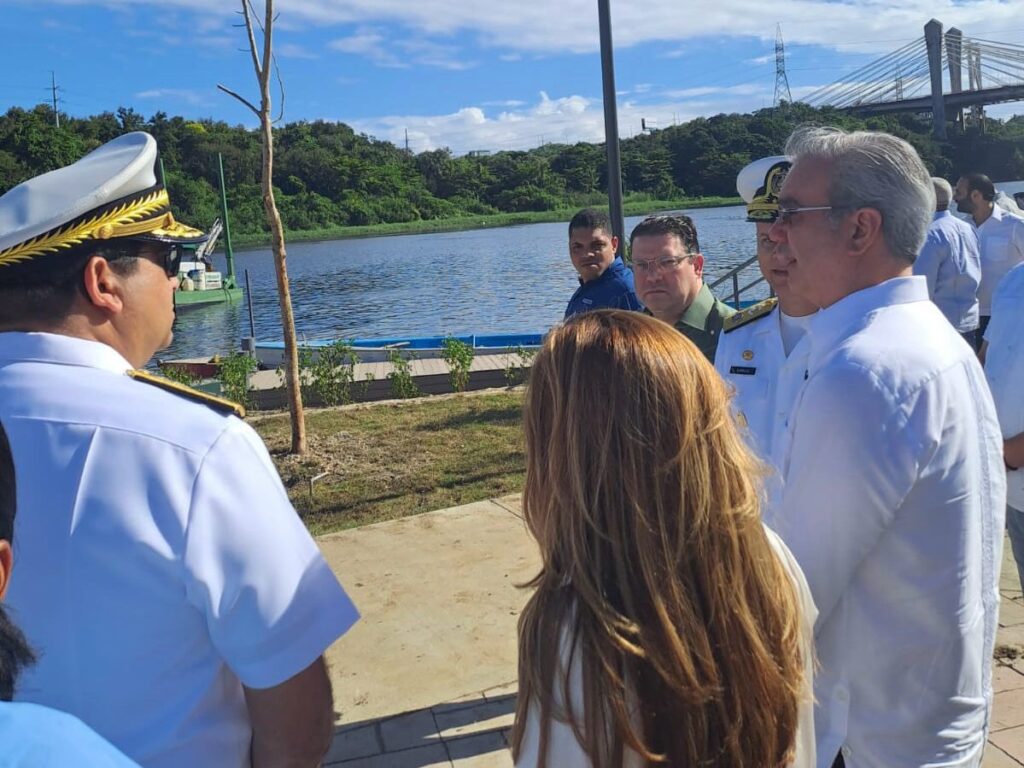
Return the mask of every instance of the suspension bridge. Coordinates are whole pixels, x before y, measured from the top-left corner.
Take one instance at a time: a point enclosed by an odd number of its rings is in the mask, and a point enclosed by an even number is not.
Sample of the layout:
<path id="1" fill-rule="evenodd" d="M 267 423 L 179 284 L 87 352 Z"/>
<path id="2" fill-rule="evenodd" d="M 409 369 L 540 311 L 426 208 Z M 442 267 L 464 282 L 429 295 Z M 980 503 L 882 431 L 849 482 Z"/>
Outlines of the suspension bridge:
<path id="1" fill-rule="evenodd" d="M 933 135 L 945 140 L 947 119 L 952 118 L 963 124 L 965 118 L 983 125 L 984 106 L 1013 101 L 1024 101 L 1024 46 L 965 36 L 961 30 L 952 27 L 944 35 L 942 23 L 934 19 L 925 24 L 923 36 L 853 72 L 839 80 L 808 95 L 803 101 L 813 106 L 827 106 L 864 115 L 900 112 L 933 113 Z M 963 88 L 966 69 L 967 87 Z"/>

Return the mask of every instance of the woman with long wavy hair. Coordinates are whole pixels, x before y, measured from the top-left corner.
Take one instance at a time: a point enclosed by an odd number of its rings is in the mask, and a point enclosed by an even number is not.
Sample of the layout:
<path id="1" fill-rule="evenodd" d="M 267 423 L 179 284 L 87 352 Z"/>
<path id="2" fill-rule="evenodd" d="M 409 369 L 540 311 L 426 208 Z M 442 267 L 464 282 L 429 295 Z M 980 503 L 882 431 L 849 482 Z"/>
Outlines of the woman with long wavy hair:
<path id="1" fill-rule="evenodd" d="M 782 542 L 762 525 L 759 513 L 760 464 L 745 446 L 732 419 L 725 385 L 695 346 L 670 326 L 636 312 L 597 311 L 580 315 L 552 331 L 534 362 L 524 408 L 527 468 L 523 505 L 527 526 L 539 545 L 543 567 L 529 585 L 535 589 L 519 622 L 519 696 L 512 742 L 517 766 L 561 768 L 664 765 L 677 767 L 766 768 L 815 764 L 811 692 L 813 602 L 800 570 Z"/>

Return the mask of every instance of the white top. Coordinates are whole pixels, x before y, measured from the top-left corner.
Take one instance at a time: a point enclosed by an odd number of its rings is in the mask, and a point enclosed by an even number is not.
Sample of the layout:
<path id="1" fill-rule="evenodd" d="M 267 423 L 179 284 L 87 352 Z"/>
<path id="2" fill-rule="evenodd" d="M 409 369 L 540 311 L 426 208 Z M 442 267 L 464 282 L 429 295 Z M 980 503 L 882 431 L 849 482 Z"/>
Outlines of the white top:
<path id="1" fill-rule="evenodd" d="M 793 350 L 799 342 L 807 333 L 813 315 L 798 316 L 791 316 L 779 310 L 779 322 L 784 352 L 787 357 L 791 354 Z"/>
<path id="2" fill-rule="evenodd" d="M 784 486 L 781 504 L 769 518 L 802 566 L 820 613 L 815 632 L 820 667 L 815 681 L 817 752 L 826 768 L 842 746 L 847 768 L 907 768 L 978 765 L 985 742 L 992 698 L 991 673 L 998 605 L 998 580 L 1005 510 L 1005 480 L 1001 456 L 1002 442 L 991 396 L 974 353 L 929 300 L 923 277 L 902 277 L 854 293 L 818 313 L 811 324 L 808 378 L 795 408 L 792 443 L 783 467 Z"/>
<path id="3" fill-rule="evenodd" d="M 913 266 L 913 272 L 926 278 L 930 297 L 950 323 L 961 333 L 971 331 L 978 327 L 978 303 L 977 296 L 981 273 L 978 236 L 974 228 L 966 222 L 954 216 L 947 209 L 935 213 L 923 246 Z"/>
<path id="4" fill-rule="evenodd" d="M 982 316 L 990 316 L 992 295 L 1001 279 L 1017 264 L 1024 261 L 1024 220 L 1010 214 L 997 205 L 993 209 L 992 215 L 977 228 L 980 246 L 982 276 L 978 291 L 979 311 Z"/>
<path id="5" fill-rule="evenodd" d="M 762 459 L 777 469 L 781 466 L 782 450 L 787 443 L 785 435 L 795 401 L 803 382 L 809 346 L 805 338 L 801 338 L 788 357 L 785 353 L 781 326 L 782 314 L 777 306 L 770 314 L 722 334 L 719 339 L 715 360 L 715 368 L 734 390 L 733 406 L 741 424 L 746 423 L 750 445 Z M 807 325 L 809 318 L 789 318 Z M 768 491 L 771 495 L 773 483 L 770 479 Z"/>
<path id="6" fill-rule="evenodd" d="M 777 535 L 765 527 L 767 538 L 793 580 L 802 616 L 802 653 L 806 690 L 799 709 L 795 756 L 791 765 L 795 768 L 812 768 L 815 764 L 814 716 L 810 682 L 813 676 L 812 629 L 817 613 L 808 585 L 795 559 Z M 575 736 L 572 726 L 553 718 L 550 723 L 547 762 L 549 768 L 589 768 L 592 764 Z M 572 712 L 582 727 L 584 723 L 582 666 L 579 652 L 572 654 L 572 637 L 564 626 L 561 633 L 562 645 L 561 670 L 568 668 Z M 540 719 L 540 707 L 535 705 L 529 708 L 528 719 L 516 768 L 534 768 L 539 763 Z M 623 762 L 623 768 L 641 768 L 644 764 L 637 753 L 627 747 Z M 558 680 L 553 687 L 557 708 L 564 708 L 561 699 L 562 682 Z M 638 718 L 635 727 L 641 727 Z"/>
<path id="7" fill-rule="evenodd" d="M 1024 265 L 1018 265 L 1002 280 L 993 298 L 993 314 L 985 335 L 988 346 L 985 362 L 985 372 L 996 408 L 1003 438 L 1012 438 L 1024 432 Z M 1017 510 L 1024 510 L 1024 469 L 1007 472 L 1007 504 Z"/>
<path id="8" fill-rule="evenodd" d="M 8 431 L 18 475 L 17 558 L 7 602 L 41 659 L 21 680 L 17 698 L 71 712 L 146 768 L 238 768 L 249 765 L 251 730 L 241 685 L 261 689 L 279 684 L 306 668 L 357 619 L 357 613 L 290 504 L 267 451 L 254 431 L 238 418 L 125 376 L 130 364 L 105 344 L 47 334 L 0 333 L 0 418 Z"/>

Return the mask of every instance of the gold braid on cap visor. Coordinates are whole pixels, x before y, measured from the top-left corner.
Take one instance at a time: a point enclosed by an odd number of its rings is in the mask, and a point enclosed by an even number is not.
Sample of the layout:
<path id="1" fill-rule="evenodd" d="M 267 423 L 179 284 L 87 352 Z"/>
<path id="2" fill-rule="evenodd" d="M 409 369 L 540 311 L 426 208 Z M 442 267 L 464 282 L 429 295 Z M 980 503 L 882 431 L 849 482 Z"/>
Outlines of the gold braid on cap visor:
<path id="1" fill-rule="evenodd" d="M 176 221 L 169 210 L 169 196 L 165 188 L 151 188 L 138 197 L 117 201 L 88 213 L 81 217 L 0 252 L 0 267 L 21 263 L 39 256 L 56 253 L 91 240 L 96 241 L 144 235 L 185 239 L 201 237 L 201 232 Z"/>
<path id="2" fill-rule="evenodd" d="M 747 222 L 774 222 L 778 216 L 778 204 L 777 199 L 768 200 L 764 199 L 756 199 L 747 206 Z"/>

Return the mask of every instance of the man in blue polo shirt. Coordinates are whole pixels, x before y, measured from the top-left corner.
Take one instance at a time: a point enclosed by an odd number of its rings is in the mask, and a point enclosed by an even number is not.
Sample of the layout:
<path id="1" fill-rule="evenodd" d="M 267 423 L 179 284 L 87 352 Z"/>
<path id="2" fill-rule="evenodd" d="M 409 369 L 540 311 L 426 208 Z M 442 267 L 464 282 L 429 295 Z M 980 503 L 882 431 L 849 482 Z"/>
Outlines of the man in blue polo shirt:
<path id="1" fill-rule="evenodd" d="M 571 260 L 579 276 L 580 286 L 571 297 L 565 312 L 565 319 L 578 313 L 601 308 L 640 310 L 642 306 L 635 293 L 633 274 L 617 255 L 618 239 L 613 232 L 608 216 L 602 212 L 590 209 L 584 209 L 577 213 L 569 223 L 569 248 Z"/>

